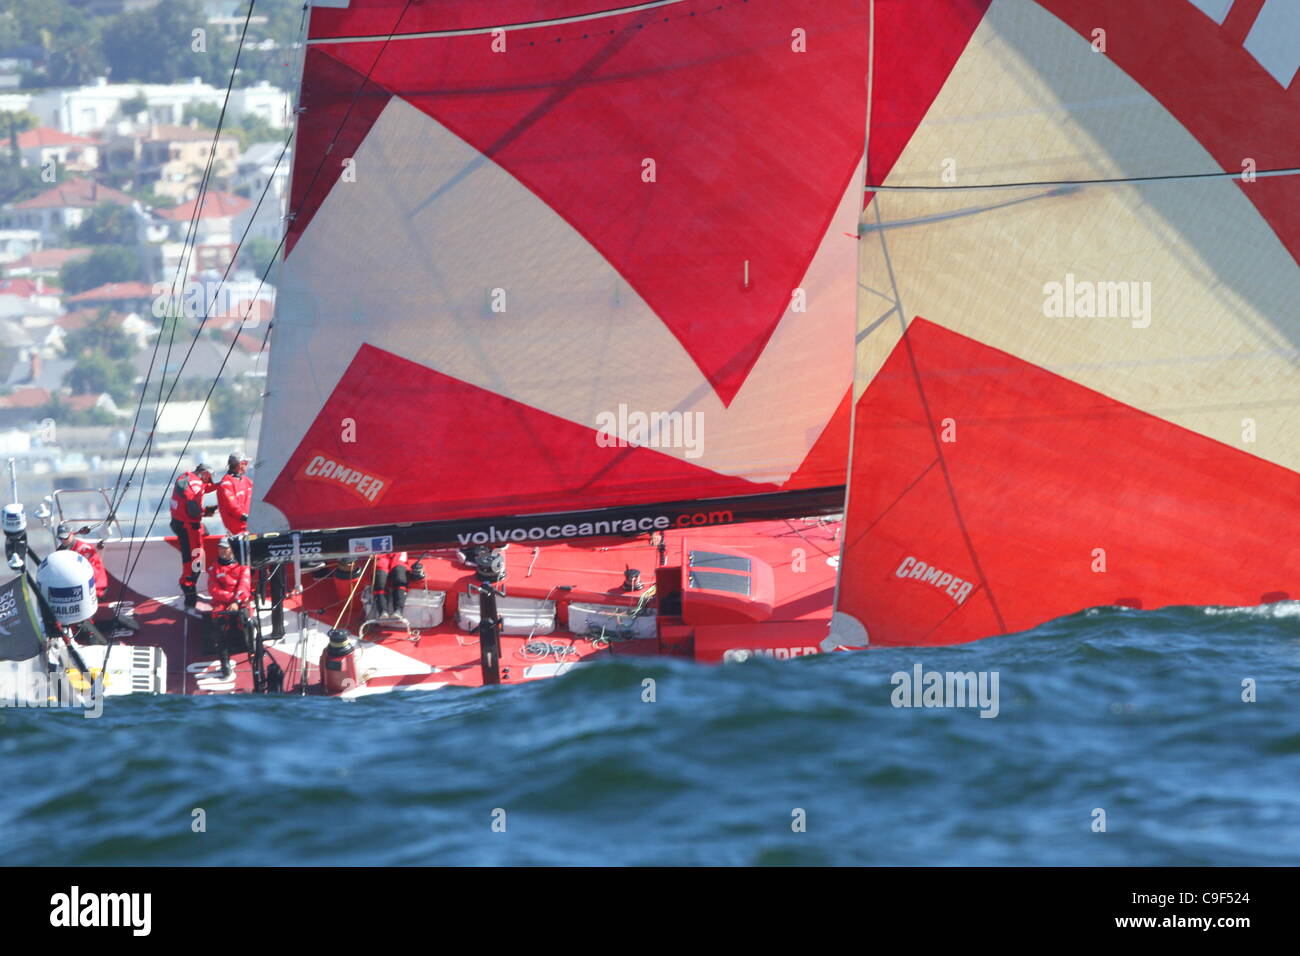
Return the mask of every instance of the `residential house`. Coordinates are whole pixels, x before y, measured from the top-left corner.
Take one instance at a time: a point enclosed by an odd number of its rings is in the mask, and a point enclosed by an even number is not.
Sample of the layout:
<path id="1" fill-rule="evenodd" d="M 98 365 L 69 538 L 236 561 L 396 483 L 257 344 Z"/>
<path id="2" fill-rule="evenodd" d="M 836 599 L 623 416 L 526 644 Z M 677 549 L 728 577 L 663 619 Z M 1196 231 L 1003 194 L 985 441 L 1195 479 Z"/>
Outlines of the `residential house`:
<path id="1" fill-rule="evenodd" d="M 59 309 L 62 290 L 46 283 L 44 277 L 31 278 L 10 278 L 0 279 L 0 299 L 15 298 L 32 307 L 37 311 L 55 310 Z"/>
<path id="2" fill-rule="evenodd" d="M 201 199 L 194 199 L 170 209 L 159 210 L 155 213 L 159 218 L 167 220 L 171 226 L 172 238 L 184 241 L 197 208 L 198 217 L 193 240 L 201 244 L 231 244 L 238 238 L 233 231 L 233 219 L 253 205 L 250 200 L 232 193 L 209 189 Z"/>
<path id="3" fill-rule="evenodd" d="M 42 239 L 39 230 L 17 229 L 0 230 L 0 265 L 10 266 L 15 262 L 41 249 Z"/>
<path id="4" fill-rule="evenodd" d="M 97 183 L 89 179 L 78 177 L 69 179 L 34 197 L 17 203 L 7 204 L 0 213 L 0 224 L 5 228 L 33 229 L 39 231 L 45 245 L 56 245 L 62 241 L 66 231 L 74 228 L 82 222 L 90 210 L 103 203 L 112 203 L 130 207 L 135 201 L 125 193 Z"/>
<path id="5" fill-rule="evenodd" d="M 253 207 L 253 203 L 243 197 L 219 190 L 208 190 L 201 200 L 192 200 L 171 209 L 155 210 L 155 216 L 169 227 L 169 240 L 150 246 L 151 259 L 148 263 L 151 274 L 169 278 L 176 275 L 183 264 L 187 266 L 187 277 L 214 270 L 220 273 L 231 263 L 240 233 L 235 230 L 236 219 Z M 193 248 L 188 250 L 185 243 L 197 207 L 198 214 L 192 238 Z"/>
<path id="6" fill-rule="evenodd" d="M 206 84 L 198 77 L 187 83 L 169 84 L 109 84 L 106 77 L 99 77 L 94 84 L 72 89 L 56 89 L 32 94 L 24 108 L 36 115 L 43 124 L 77 135 L 88 135 L 99 131 L 121 118 L 136 120 L 136 116 L 122 117 L 122 102 L 142 97 L 147 106 L 141 115 L 147 123 L 178 124 L 183 121 L 187 107 L 205 105 L 220 107 L 226 97 L 226 90 Z M 232 91 L 227 109 L 227 122 L 237 123 L 246 113 L 262 117 L 280 128 L 285 128 L 290 111 L 290 96 L 283 91 L 264 82 L 252 87 Z"/>
<path id="7" fill-rule="evenodd" d="M 104 153 L 104 169 L 109 176 L 129 178 L 135 189 L 148 188 L 158 195 L 180 202 L 195 197 L 211 154 L 215 152 L 210 178 L 220 182 L 235 172 L 240 150 L 238 138 L 225 132 L 214 142 L 214 131 L 192 123 L 188 125 L 156 124 L 140 130 L 123 123 L 109 134 Z"/>
<path id="8" fill-rule="evenodd" d="M 69 311 L 54 321 L 48 339 L 41 344 L 51 351 L 66 352 L 65 345 L 67 333 L 80 330 L 93 323 L 101 320 L 102 307 L 83 307 Z M 137 312 L 126 312 L 111 310 L 103 317 L 111 326 L 121 329 L 140 350 L 148 346 L 157 332 L 157 326 Z"/>
<path id="9" fill-rule="evenodd" d="M 0 426 L 12 426 L 26 423 L 37 419 L 41 409 L 51 401 L 52 395 L 51 391 L 42 387 L 25 387 L 16 389 L 8 394 L 0 397 Z"/>
<path id="10" fill-rule="evenodd" d="M 66 298 L 66 304 L 70 307 L 97 309 L 105 306 L 124 312 L 134 312 L 146 315 L 152 315 L 153 303 L 155 295 L 153 286 L 147 283 L 138 281 L 125 281 L 108 283 Z"/>
<path id="11" fill-rule="evenodd" d="M 240 158 L 235 175 L 231 177 L 230 186 L 233 191 L 249 197 L 253 205 L 235 219 L 234 228 L 236 236 L 242 236 L 247 228 L 248 239 L 269 239 L 277 242 L 283 237 L 284 225 L 283 218 L 287 204 L 291 164 L 291 151 L 286 150 L 282 142 L 263 142 L 250 145 Z"/>
<path id="12" fill-rule="evenodd" d="M 45 61 L 47 54 L 40 45 L 15 45 L 5 49 L 0 55 L 0 89 L 17 90 L 21 85 L 23 74 L 32 70 Z M 0 106 L 0 109 L 9 110 L 8 106 Z"/>
<path id="13" fill-rule="evenodd" d="M 45 168 L 56 163 L 74 172 L 91 173 L 99 167 L 99 142 L 92 138 L 67 133 L 45 126 L 39 126 L 19 134 L 17 138 L 21 165 L 28 167 Z M 6 146 L 10 152 L 13 147 L 6 142 Z"/>
<path id="14" fill-rule="evenodd" d="M 38 276 L 49 279 L 57 277 L 64 265 L 68 262 L 88 255 L 92 250 L 86 247 L 39 249 L 28 253 L 5 263 L 4 272 L 7 277 L 22 277 L 33 278 Z M 0 262 L 4 262 L 4 257 L 0 254 Z"/>

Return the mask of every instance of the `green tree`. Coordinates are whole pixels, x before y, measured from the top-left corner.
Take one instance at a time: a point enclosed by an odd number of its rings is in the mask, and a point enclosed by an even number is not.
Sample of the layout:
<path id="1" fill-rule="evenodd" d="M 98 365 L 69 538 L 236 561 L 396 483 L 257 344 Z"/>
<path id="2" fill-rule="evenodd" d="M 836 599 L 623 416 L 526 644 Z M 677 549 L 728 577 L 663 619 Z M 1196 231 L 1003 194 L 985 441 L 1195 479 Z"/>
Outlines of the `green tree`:
<path id="1" fill-rule="evenodd" d="M 134 391 L 134 371 L 129 362 L 114 360 L 101 352 L 87 351 L 78 356 L 74 364 L 65 375 L 62 383 L 75 394 L 100 394 L 106 392 L 119 404 L 130 400 Z"/>
<path id="2" fill-rule="evenodd" d="M 256 238 L 246 241 L 242 247 L 236 264 L 237 268 L 247 269 L 259 276 L 264 275 L 281 246 L 278 242 L 267 238 Z"/>
<path id="3" fill-rule="evenodd" d="M 148 100 L 143 91 L 138 89 L 134 95 L 120 102 L 118 111 L 121 116 L 128 119 L 133 119 L 148 109 Z"/>
<path id="4" fill-rule="evenodd" d="M 252 142 L 283 142 L 286 134 L 261 116 L 252 113 L 244 114 L 236 122 L 228 112 L 222 124 L 222 134 L 233 136 L 238 139 L 241 149 L 246 149 Z M 219 105 L 210 103 L 197 103 L 186 107 L 183 114 L 184 121 L 196 120 L 200 126 L 214 131 L 221 118 L 221 110 Z"/>
<path id="5" fill-rule="evenodd" d="M 243 437 L 253 415 L 261 403 L 260 389 L 246 380 L 233 383 L 220 382 L 215 389 L 209 404 L 214 437 Z"/>
<path id="6" fill-rule="evenodd" d="M 215 129 L 221 116 L 221 107 L 214 103 L 198 102 L 186 105 L 183 112 L 183 121 L 187 123 L 194 119 L 201 126 L 210 129 Z"/>
<path id="7" fill-rule="evenodd" d="M 7 137 L 33 129 L 39 125 L 39 118 L 28 110 L 17 110 L 15 111 L 0 111 L 0 130 Z"/>
<path id="8" fill-rule="evenodd" d="M 138 350 L 136 343 L 120 326 L 111 320 L 111 310 L 106 306 L 99 310 L 97 317 L 82 328 L 67 333 L 64 339 L 65 354 L 70 357 L 82 355 L 86 353 L 99 353 L 115 361 L 127 360 L 134 356 Z"/>
<path id="9" fill-rule="evenodd" d="M 52 34 L 52 41 L 47 48 L 48 52 L 45 73 L 50 86 L 81 86 L 89 83 L 108 72 L 108 65 L 98 27 L 93 20 L 78 18 Z"/>
<path id="10" fill-rule="evenodd" d="M 35 411 L 34 420 L 49 418 L 60 424 L 76 426 L 103 425 L 111 425 L 116 423 L 117 419 L 111 412 L 101 408 L 92 408 L 84 410 L 73 410 L 62 397 L 57 394 L 51 397 L 51 401 Z"/>
<path id="11" fill-rule="evenodd" d="M 42 170 L 37 167 L 22 167 L 13 162 L 0 162 L 0 203 L 14 203 L 30 198 L 53 187 L 42 178 Z M 56 172 L 56 176 L 61 177 L 61 172 Z"/>
<path id="12" fill-rule="evenodd" d="M 124 13 L 110 22 L 103 30 L 103 47 L 114 78 L 119 81 L 172 83 L 196 76 L 211 83 L 225 85 L 233 62 L 234 47 L 207 31 L 207 18 L 198 0 L 166 0 L 148 8 Z M 202 49 L 195 50 L 194 30 L 204 30 Z"/>
<path id="13" fill-rule="evenodd" d="M 93 250 L 88 256 L 67 262 L 60 271 L 60 285 L 68 295 L 85 291 L 106 283 L 139 280 L 143 279 L 144 269 L 140 254 L 135 249 L 118 246 L 101 246 Z"/>
<path id="14" fill-rule="evenodd" d="M 70 231 L 69 236 L 73 242 L 86 245 L 133 245 L 136 240 L 136 222 L 134 214 L 129 207 L 113 203 L 103 203 L 93 209 L 80 224 Z"/>

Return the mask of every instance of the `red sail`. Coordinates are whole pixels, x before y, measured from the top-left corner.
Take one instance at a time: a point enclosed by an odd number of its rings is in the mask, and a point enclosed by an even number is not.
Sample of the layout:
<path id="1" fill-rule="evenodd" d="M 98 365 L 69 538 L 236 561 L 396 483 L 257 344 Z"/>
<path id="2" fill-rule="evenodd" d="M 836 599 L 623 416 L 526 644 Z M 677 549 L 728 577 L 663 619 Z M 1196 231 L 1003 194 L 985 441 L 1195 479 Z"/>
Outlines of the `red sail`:
<path id="1" fill-rule="evenodd" d="M 268 530 L 513 515 L 833 487 L 845 480 L 853 322 L 866 100 L 867 0 L 633 4 L 609 13 L 586 1 L 408 4 L 399 0 L 356 0 L 313 11 L 293 177 L 291 222 L 275 326 L 253 525 Z M 940 44 L 920 60 L 955 56 Z"/>
<path id="2" fill-rule="evenodd" d="M 1300 546 L 1289 529 L 1300 512 L 1300 94 L 1300 6 L 1281 0 L 994 0 L 896 161 L 870 161 L 872 198 L 862 220 L 860 323 L 849 504 L 838 603 L 850 642 L 855 618 L 875 644 L 951 644 L 1021 629 L 1096 605 L 1250 604 L 1300 596 Z M 909 17 L 877 24 L 876 51 L 918 43 L 949 3 L 920 1 L 906 5 Z M 916 94 L 877 82 L 870 115 L 888 115 Z"/>

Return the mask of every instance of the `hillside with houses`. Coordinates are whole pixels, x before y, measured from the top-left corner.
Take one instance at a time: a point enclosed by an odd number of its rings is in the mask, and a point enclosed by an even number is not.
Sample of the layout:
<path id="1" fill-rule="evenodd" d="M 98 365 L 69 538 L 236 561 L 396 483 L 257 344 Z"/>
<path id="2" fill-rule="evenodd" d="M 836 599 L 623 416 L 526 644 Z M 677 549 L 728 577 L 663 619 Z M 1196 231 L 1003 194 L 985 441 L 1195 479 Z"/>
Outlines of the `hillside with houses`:
<path id="1" fill-rule="evenodd" d="M 103 487 L 116 482 L 128 435 L 140 415 L 135 449 L 156 423 L 148 485 L 166 478 L 184 441 L 221 459 L 233 444 L 251 451 L 266 368 L 265 349 L 275 301 L 275 255 L 282 233 L 291 159 L 287 145 L 294 98 L 267 76 L 291 75 L 292 43 L 283 39 L 297 9 L 291 2 L 249 22 L 249 38 L 228 97 L 225 85 L 247 6 L 220 2 L 128 0 L 12 0 L 0 14 L 0 455 L 27 461 L 24 471 L 55 487 Z M 27 28 L 63 15 L 71 35 L 82 38 L 82 63 L 68 64 L 61 35 Z M 170 40 L 165 57 L 119 49 L 134 36 L 144 45 L 154 36 Z M 193 50 L 195 30 L 203 30 L 205 50 Z"/>

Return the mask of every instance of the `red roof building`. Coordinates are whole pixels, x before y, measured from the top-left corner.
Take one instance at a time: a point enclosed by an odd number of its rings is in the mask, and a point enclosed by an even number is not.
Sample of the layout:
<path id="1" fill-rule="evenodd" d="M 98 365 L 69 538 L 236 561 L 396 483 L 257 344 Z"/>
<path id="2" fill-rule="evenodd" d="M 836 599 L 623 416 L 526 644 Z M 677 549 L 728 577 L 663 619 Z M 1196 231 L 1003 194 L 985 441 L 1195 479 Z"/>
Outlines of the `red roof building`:
<path id="1" fill-rule="evenodd" d="M 11 209 L 16 210 L 63 209 L 67 208 L 89 209 L 106 202 L 129 206 L 134 200 L 127 194 L 115 189 L 100 184 L 86 178 L 79 177 L 67 180 L 36 196 L 18 203 L 12 204 Z"/>
<path id="2" fill-rule="evenodd" d="M 45 244 L 55 245 L 62 241 L 64 233 L 80 224 L 91 209 L 103 203 L 130 206 L 134 201 L 128 194 L 85 178 L 74 178 L 67 180 L 32 198 L 6 206 L 0 216 L 6 229 L 39 229 Z"/>
<path id="3" fill-rule="evenodd" d="M 199 215 L 200 220 L 223 218 L 232 218 L 252 206 L 251 200 L 234 194 L 217 190 L 208 190 L 203 197 Z M 197 198 L 172 208 L 157 211 L 159 216 L 174 221 L 189 223 L 200 201 Z"/>
<path id="4" fill-rule="evenodd" d="M 109 305 L 134 311 L 150 310 L 155 293 L 151 284 L 138 281 L 108 283 L 69 297 L 65 301 L 70 306 L 98 307 L 102 305 Z"/>
<path id="5" fill-rule="evenodd" d="M 57 275 L 62 266 L 72 260 L 86 256 L 91 252 L 90 248 L 78 247 L 76 248 L 57 248 L 34 251 L 11 262 L 5 268 L 6 274 L 11 277 L 41 276 L 50 277 Z"/>
<path id="6" fill-rule="evenodd" d="M 100 146 L 98 141 L 82 136 L 71 134 L 45 126 L 41 126 L 18 134 L 18 146 L 22 165 L 32 167 L 45 167 L 53 162 L 76 172 L 92 172 L 99 166 Z"/>

